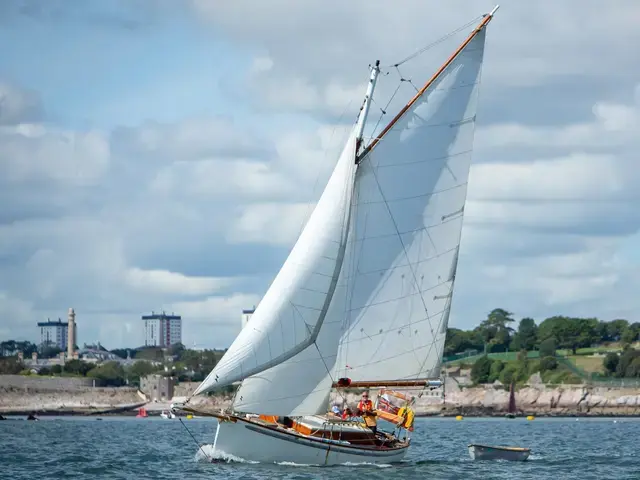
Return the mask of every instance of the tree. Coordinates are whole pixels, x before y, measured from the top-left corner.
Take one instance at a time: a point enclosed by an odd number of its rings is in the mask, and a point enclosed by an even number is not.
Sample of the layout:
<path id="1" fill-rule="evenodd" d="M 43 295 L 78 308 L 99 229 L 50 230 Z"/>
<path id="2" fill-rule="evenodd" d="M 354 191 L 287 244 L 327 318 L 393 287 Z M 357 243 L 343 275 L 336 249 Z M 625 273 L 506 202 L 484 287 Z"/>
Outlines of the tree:
<path id="1" fill-rule="evenodd" d="M 125 382 L 125 373 L 123 367 L 117 362 L 113 361 L 111 362 L 107 362 L 92 369 L 88 374 L 88 376 L 102 381 L 105 385 L 112 386 L 122 386 Z"/>
<path id="2" fill-rule="evenodd" d="M 32 343 L 28 341 L 22 341 L 8 340 L 0 343 L 0 356 L 11 355 L 15 355 L 19 351 L 23 352 L 24 358 L 31 357 L 32 353 L 38 351 L 37 345 Z"/>
<path id="3" fill-rule="evenodd" d="M 475 383 L 479 384 L 488 382 L 491 372 L 492 365 L 493 361 L 489 357 L 485 355 L 476 361 L 473 365 L 471 371 L 471 380 Z"/>
<path id="4" fill-rule="evenodd" d="M 501 373 L 505 366 L 505 363 L 499 360 L 493 360 L 491 364 L 490 373 L 488 380 L 488 383 L 492 383 L 499 379 Z"/>
<path id="5" fill-rule="evenodd" d="M 540 361 L 540 372 L 543 373 L 546 371 L 554 370 L 556 369 L 558 364 L 556 358 L 551 356 L 546 356 L 548 357 L 543 357 Z"/>
<path id="6" fill-rule="evenodd" d="M 7 357 L 0 359 L 0 374 L 19 374 L 23 370 L 24 366 L 18 359 L 17 357 Z"/>
<path id="7" fill-rule="evenodd" d="M 136 354 L 136 358 L 154 361 L 164 361 L 164 353 L 161 348 L 155 347 L 144 347 L 139 350 Z"/>
<path id="8" fill-rule="evenodd" d="M 54 344 L 55 345 L 45 345 L 41 347 L 41 351 L 40 355 L 42 358 L 46 358 L 48 359 L 57 357 L 62 351 L 59 347 Z"/>
<path id="9" fill-rule="evenodd" d="M 447 331 L 444 350 L 444 355 L 447 356 L 457 353 L 465 351 L 468 347 L 467 336 L 465 331 L 455 328 L 448 328 Z"/>
<path id="10" fill-rule="evenodd" d="M 625 329 L 627 329 L 629 325 L 628 321 L 623 319 L 617 319 L 607 323 L 607 329 L 608 339 L 612 341 L 619 341 Z"/>
<path id="11" fill-rule="evenodd" d="M 64 371 L 68 373 L 82 376 L 86 376 L 88 372 L 92 370 L 94 367 L 93 365 L 88 363 L 81 360 L 72 359 L 68 361 L 64 364 Z"/>
<path id="12" fill-rule="evenodd" d="M 616 376 L 621 377 L 627 377 L 627 371 L 629 367 L 632 363 L 636 357 L 640 356 L 640 351 L 630 348 L 626 348 L 620 356 L 618 364 L 616 368 Z"/>
<path id="13" fill-rule="evenodd" d="M 575 355 L 578 347 L 582 345 L 589 345 L 594 337 L 593 333 L 595 332 L 598 323 L 596 319 L 581 319 L 562 316 L 555 316 L 546 319 L 539 325 L 539 338 L 554 338 L 558 347 L 571 349 Z"/>
<path id="14" fill-rule="evenodd" d="M 639 377 L 640 375 L 640 356 L 636 356 L 631 362 L 627 368 L 625 372 L 625 377 L 634 378 Z"/>
<path id="15" fill-rule="evenodd" d="M 174 343 L 169 349 L 169 354 L 173 356 L 177 356 L 179 360 L 181 355 L 185 350 L 185 346 L 181 343 Z"/>
<path id="16" fill-rule="evenodd" d="M 626 344 L 630 344 L 636 341 L 638 337 L 638 333 L 640 332 L 640 324 L 634 323 L 626 327 L 621 336 L 621 341 Z"/>
<path id="17" fill-rule="evenodd" d="M 153 366 L 150 362 L 144 361 L 137 361 L 128 369 L 127 373 L 129 380 L 138 385 L 141 377 L 148 375 L 158 370 L 158 368 Z"/>
<path id="18" fill-rule="evenodd" d="M 507 385 L 512 382 L 517 380 L 517 367 L 509 363 L 502 371 L 499 379 L 502 384 Z"/>
<path id="19" fill-rule="evenodd" d="M 617 353 L 613 352 L 608 352 L 603 361 L 603 366 L 605 370 L 608 374 L 613 374 L 616 372 L 618 364 L 620 359 Z"/>
<path id="20" fill-rule="evenodd" d="M 598 341 L 597 333 L 598 321 L 596 318 L 581 318 L 577 319 L 571 319 L 578 324 L 574 327 L 577 331 L 576 345 L 582 348 L 589 347 L 593 344 Z"/>
<path id="21" fill-rule="evenodd" d="M 512 350 L 519 350 L 523 349 L 528 350 L 532 350 L 536 347 L 538 340 L 538 328 L 533 319 L 528 317 L 522 319 L 519 324 L 517 333 L 514 336 L 512 343 Z"/>
<path id="22" fill-rule="evenodd" d="M 540 347 L 540 356 L 542 357 L 555 356 L 556 352 L 556 343 L 554 337 L 549 337 L 541 342 Z"/>
<path id="23" fill-rule="evenodd" d="M 493 351 L 507 351 L 511 339 L 511 334 L 514 330 L 510 325 L 515 321 L 512 317 L 512 313 L 500 308 L 496 308 L 489 313 L 486 319 L 479 325 L 478 330 L 487 346 L 488 350 Z"/>

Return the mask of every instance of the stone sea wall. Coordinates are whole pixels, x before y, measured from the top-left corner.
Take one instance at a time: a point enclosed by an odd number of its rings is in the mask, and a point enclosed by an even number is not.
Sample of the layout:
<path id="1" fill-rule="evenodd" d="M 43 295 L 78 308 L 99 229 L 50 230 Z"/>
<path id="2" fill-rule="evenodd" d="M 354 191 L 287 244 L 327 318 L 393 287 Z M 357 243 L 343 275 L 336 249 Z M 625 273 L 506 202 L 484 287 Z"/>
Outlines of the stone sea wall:
<path id="1" fill-rule="evenodd" d="M 116 387 L 93 387 L 92 379 L 61 377 L 47 377 L 8 375 L 0 375 L 0 413 L 42 412 L 63 414 L 68 413 L 87 413 L 98 410 L 104 410 L 121 409 L 146 402 L 139 393 L 137 388 Z"/>
<path id="2" fill-rule="evenodd" d="M 79 384 L 75 381 L 84 379 L 0 376 L 0 413 L 39 411 L 66 413 L 92 412 L 138 405 L 145 402 L 136 388 L 94 388 Z M 533 384 L 516 389 L 516 407 L 521 414 L 532 414 L 538 416 L 569 416 L 578 415 L 601 416 L 640 416 L 640 388 L 618 388 L 592 387 L 581 385 L 554 385 Z M 444 400 L 440 389 L 419 396 L 419 391 L 411 392 L 418 397 L 414 408 L 417 415 L 430 415 L 501 416 L 507 411 L 509 391 L 500 385 L 469 386 L 447 379 Z M 190 404 L 197 409 L 216 411 L 229 408 L 232 400 L 228 394 L 208 397 L 194 397 Z M 174 399 L 179 401 L 192 394 L 198 383 L 182 383 L 175 388 Z M 346 394 L 346 402 L 354 408 L 360 397 L 359 392 L 355 391 Z M 150 411 L 167 408 L 171 403 L 155 405 L 152 401 L 145 407 Z M 334 395 L 333 400 L 342 405 L 343 397 Z M 371 390 L 373 397 L 377 391 Z"/>
<path id="3" fill-rule="evenodd" d="M 0 388 L 4 387 L 6 388 L 10 387 L 24 390 L 35 389 L 39 391 L 61 391 L 82 390 L 87 387 L 94 387 L 94 380 L 90 378 L 66 377 L 49 377 L 39 376 L 9 375 L 0 375 Z"/>

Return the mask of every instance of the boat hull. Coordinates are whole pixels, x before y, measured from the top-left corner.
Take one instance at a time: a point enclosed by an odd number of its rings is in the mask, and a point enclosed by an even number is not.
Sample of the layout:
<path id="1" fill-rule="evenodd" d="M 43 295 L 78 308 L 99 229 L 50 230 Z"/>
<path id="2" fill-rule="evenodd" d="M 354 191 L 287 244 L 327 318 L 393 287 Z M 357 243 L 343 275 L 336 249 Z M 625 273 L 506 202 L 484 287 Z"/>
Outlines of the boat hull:
<path id="1" fill-rule="evenodd" d="M 265 463 L 289 463 L 324 466 L 360 463 L 387 464 L 399 462 L 405 457 L 409 445 L 385 449 L 355 447 L 341 442 L 313 438 L 281 429 L 270 428 L 238 418 L 233 421 L 219 420 L 219 428 L 213 457 L 217 459 L 224 454 L 244 460 Z"/>
<path id="2" fill-rule="evenodd" d="M 481 445 L 469 445 L 468 447 L 470 456 L 474 460 L 497 460 L 520 461 L 526 461 L 530 454 L 530 449 L 510 447 L 496 447 Z"/>

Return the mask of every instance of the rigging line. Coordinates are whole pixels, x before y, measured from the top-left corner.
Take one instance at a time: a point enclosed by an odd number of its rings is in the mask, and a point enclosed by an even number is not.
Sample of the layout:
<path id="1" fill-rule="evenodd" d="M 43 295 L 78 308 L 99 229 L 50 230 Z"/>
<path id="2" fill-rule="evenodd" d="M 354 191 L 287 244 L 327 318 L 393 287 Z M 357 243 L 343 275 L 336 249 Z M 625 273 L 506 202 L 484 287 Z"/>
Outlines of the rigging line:
<path id="1" fill-rule="evenodd" d="M 180 417 L 178 417 L 178 418 L 180 422 L 196 444 L 199 448 L 203 455 L 211 461 L 213 460 L 212 457 L 207 454 L 202 447 L 202 446 L 196 439 L 185 424 L 184 423 Z"/>
<path id="2" fill-rule="evenodd" d="M 401 82 L 399 82 L 396 88 L 396 89 L 392 95 L 384 108 L 381 108 L 381 114 L 378 119 L 372 131 L 373 132 L 371 137 L 369 140 L 375 138 L 375 133 L 381 122 L 384 115 L 386 115 L 388 108 L 398 92 L 401 86 Z"/>
<path id="3" fill-rule="evenodd" d="M 343 335 L 347 333 L 347 340 L 350 338 L 351 330 L 354 325 L 352 321 L 353 300 L 355 289 L 355 284 L 363 255 L 364 249 L 363 250 L 364 242 L 358 251 L 358 240 L 359 226 L 357 220 L 357 216 L 362 207 L 360 200 L 360 190 L 354 187 L 354 193 L 352 197 L 353 207 L 352 211 L 354 220 L 352 246 L 350 252 L 351 256 L 350 275 L 345 279 L 346 283 L 345 296 L 346 294 L 345 311 L 346 321 L 344 327 Z M 348 377 L 347 367 L 349 360 L 349 341 L 347 341 L 344 351 L 344 376 Z M 364 239 L 367 231 L 369 215 L 369 211 L 364 211 L 364 224 L 362 227 L 362 234 Z M 356 167 L 356 177 L 354 185 L 357 178 L 359 167 Z"/>
<path id="4" fill-rule="evenodd" d="M 485 16 L 481 15 L 476 17 L 472 20 L 466 24 L 441 37 L 435 41 L 429 44 L 422 48 L 405 58 L 394 64 L 385 66 L 383 67 L 386 68 L 396 67 L 405 63 L 446 40 L 476 23 L 479 20 Z"/>

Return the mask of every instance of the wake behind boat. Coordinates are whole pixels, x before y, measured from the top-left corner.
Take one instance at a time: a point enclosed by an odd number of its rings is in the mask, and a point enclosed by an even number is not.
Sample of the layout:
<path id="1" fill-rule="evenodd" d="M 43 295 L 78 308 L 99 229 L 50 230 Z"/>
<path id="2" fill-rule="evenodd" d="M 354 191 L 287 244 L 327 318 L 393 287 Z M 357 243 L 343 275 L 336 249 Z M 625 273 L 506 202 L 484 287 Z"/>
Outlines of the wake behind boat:
<path id="1" fill-rule="evenodd" d="M 411 443 L 414 398 L 397 390 L 440 387 L 440 370 L 454 286 L 470 166 L 486 28 L 498 7 L 487 15 L 441 67 L 367 146 L 363 134 L 380 69 L 378 61 L 371 69 L 370 79 L 361 111 L 321 197 L 292 250 L 249 321 L 217 365 L 192 395 L 201 395 L 241 382 L 230 411 L 208 414 L 219 419 L 212 449 L 250 461 L 327 465 L 350 463 L 393 463 L 403 460 Z M 336 416 L 327 413 L 332 389 L 346 402 L 346 388 L 359 390 L 380 389 L 376 405 L 365 395 L 351 414 Z M 172 406 L 188 413 L 206 414 L 188 406 L 190 398 L 185 404 Z M 378 430 L 378 421 L 391 431 Z"/>

